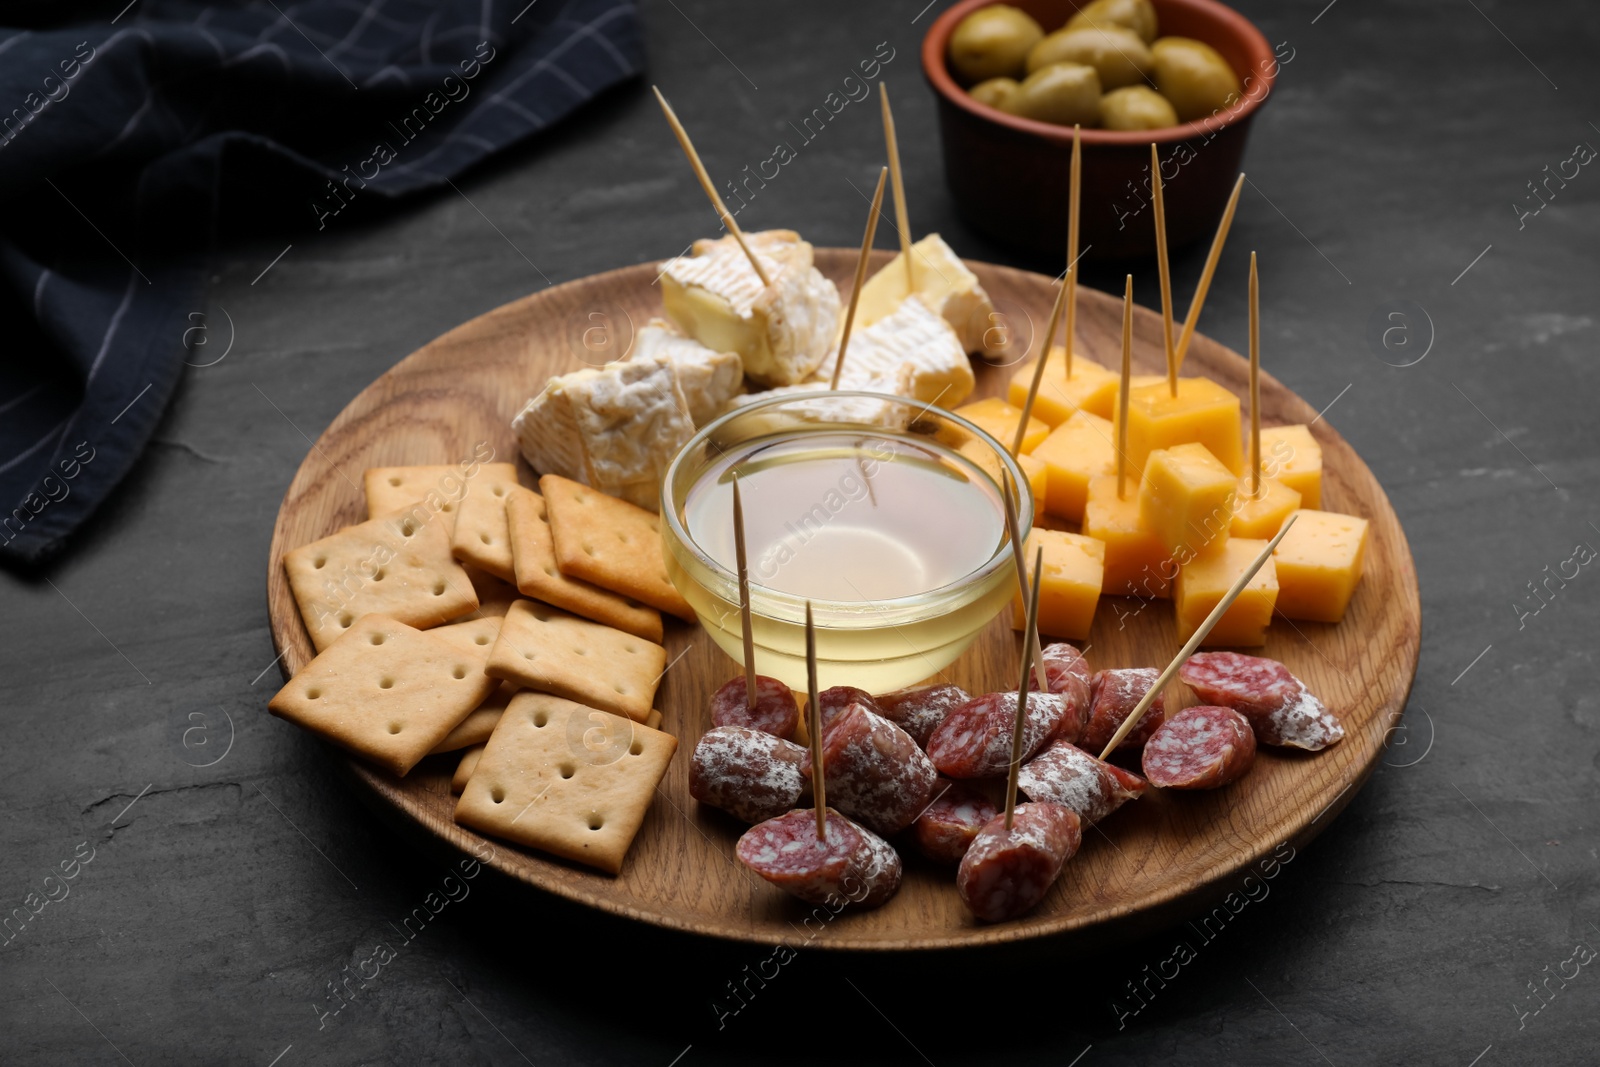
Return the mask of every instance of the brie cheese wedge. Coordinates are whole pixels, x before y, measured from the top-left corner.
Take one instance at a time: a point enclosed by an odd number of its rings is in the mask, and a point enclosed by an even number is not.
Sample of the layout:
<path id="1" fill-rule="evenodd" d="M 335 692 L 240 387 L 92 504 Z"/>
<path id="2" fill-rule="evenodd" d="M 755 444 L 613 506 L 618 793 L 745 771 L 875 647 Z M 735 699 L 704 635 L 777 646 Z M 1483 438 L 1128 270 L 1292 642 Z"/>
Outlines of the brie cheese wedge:
<path id="1" fill-rule="evenodd" d="M 659 355 L 668 358 L 675 366 L 679 385 L 686 401 L 688 412 L 696 428 L 710 422 L 743 387 L 743 370 L 741 358 L 734 352 L 716 352 L 686 336 L 669 321 L 653 319 L 636 334 L 630 360 L 647 360 Z"/>
<path id="2" fill-rule="evenodd" d="M 892 371 L 901 364 L 910 365 L 912 373 L 909 395 L 922 402 L 952 409 L 966 399 L 975 388 L 975 377 L 967 353 L 948 322 L 929 308 L 916 293 L 888 315 L 863 328 L 852 330 L 840 383 L 841 388 L 867 388 L 858 384 L 861 378 Z M 825 359 L 815 378 L 830 382 L 837 359 L 836 350 Z"/>
<path id="3" fill-rule="evenodd" d="M 864 284 L 857 310 L 857 326 L 869 326 L 894 313 L 913 291 L 921 296 L 925 304 L 948 322 L 968 354 L 985 351 L 985 335 L 993 324 L 994 304 L 973 273 L 936 232 L 912 244 L 912 276 L 915 281 L 914 291 L 908 284 L 904 253 L 899 253 Z"/>

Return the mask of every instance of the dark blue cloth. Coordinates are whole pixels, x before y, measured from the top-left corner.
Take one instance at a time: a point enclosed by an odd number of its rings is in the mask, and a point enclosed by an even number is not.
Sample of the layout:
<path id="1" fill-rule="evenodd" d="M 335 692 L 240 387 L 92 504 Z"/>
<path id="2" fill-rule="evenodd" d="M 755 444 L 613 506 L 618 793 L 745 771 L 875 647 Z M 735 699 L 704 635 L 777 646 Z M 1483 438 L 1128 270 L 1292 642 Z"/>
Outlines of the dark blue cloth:
<path id="1" fill-rule="evenodd" d="M 219 241 L 253 229 L 308 242 L 350 207 L 435 187 L 487 156 L 560 119 L 593 95 L 643 69 L 642 41 L 632 0 L 264 0 L 228 5 L 171 0 L 135 0 L 97 23 L 66 24 L 54 4 L 40 26 L 0 8 L 0 59 L 0 506 L 0 560 L 29 564 L 51 555 L 127 473 L 153 431 L 186 363 L 202 364 L 205 264 Z"/>

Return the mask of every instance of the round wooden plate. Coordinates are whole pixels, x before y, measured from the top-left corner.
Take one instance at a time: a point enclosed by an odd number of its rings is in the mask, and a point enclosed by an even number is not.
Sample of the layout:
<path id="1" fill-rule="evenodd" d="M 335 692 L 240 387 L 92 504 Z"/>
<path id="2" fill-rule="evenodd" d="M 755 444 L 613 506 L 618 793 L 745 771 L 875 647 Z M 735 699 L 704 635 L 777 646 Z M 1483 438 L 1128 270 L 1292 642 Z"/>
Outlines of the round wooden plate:
<path id="1" fill-rule="evenodd" d="M 1411 553 L 1389 501 L 1365 464 L 1325 420 L 1312 427 L 1324 455 L 1323 507 L 1369 518 L 1372 537 L 1363 580 L 1342 624 L 1274 621 L 1263 655 L 1281 660 L 1341 715 L 1349 733 L 1343 743 L 1316 755 L 1263 749 L 1251 773 L 1230 788 L 1195 794 L 1148 793 L 1089 833 L 1047 898 L 1028 916 L 995 926 L 974 922 L 955 892 L 953 874 L 907 853 L 905 884 L 880 910 L 841 913 L 816 937 L 801 925 L 811 908 L 757 879 L 735 861 L 732 850 L 743 826 L 689 798 L 689 751 L 707 725 L 706 700 L 737 668 L 699 628 L 669 622 L 666 644 L 670 663 L 656 701 L 680 746 L 618 878 L 495 841 L 491 864 L 515 879 L 597 908 L 676 930 L 752 942 L 861 950 L 946 949 L 1065 934 L 1096 940 L 1170 922 L 1239 886 L 1241 872 L 1285 842 L 1302 844 L 1328 825 L 1373 769 L 1408 696 L 1420 647 L 1420 607 Z M 283 500 L 269 551 L 268 593 L 271 628 L 286 678 L 314 655 L 287 584 L 282 553 L 366 518 L 360 475 L 368 466 L 453 463 L 487 440 L 502 460 L 515 457 L 526 484 L 535 484 L 509 429 L 510 418 L 550 377 L 592 362 L 595 341 L 620 338 L 660 313 L 657 266 L 645 264 L 573 281 L 496 309 L 436 339 L 383 374 L 341 412 L 307 455 Z M 352 775 L 377 803 L 455 848 L 488 854 L 485 839 L 454 824 L 449 781 L 456 757 L 430 757 L 402 780 L 350 759 Z M 1103 598 L 1087 655 L 1094 667 L 1164 666 L 1179 648 L 1170 602 Z M 977 694 L 1015 687 L 1020 643 L 1003 616 L 943 676 Z M 1009 268 L 973 262 L 972 268 L 1016 330 L 1045 320 L 1054 294 L 1050 278 Z M 1110 368 L 1120 361 L 1120 300 L 1081 288 L 1078 332 L 1085 351 Z M 1184 372 L 1209 376 L 1241 395 L 1247 393 L 1247 362 L 1234 351 L 1197 334 Z M 1313 422 L 1317 411 L 1265 373 L 1261 385 L 1264 425 Z M 1135 371 L 1161 372 L 1160 316 L 1141 308 L 1135 312 Z M 818 249 L 817 265 L 847 293 L 855 251 Z M 1003 394 L 1013 368 L 978 367 L 977 398 Z M 1175 681 L 1168 693 L 1169 710 L 1195 702 L 1187 688 Z"/>

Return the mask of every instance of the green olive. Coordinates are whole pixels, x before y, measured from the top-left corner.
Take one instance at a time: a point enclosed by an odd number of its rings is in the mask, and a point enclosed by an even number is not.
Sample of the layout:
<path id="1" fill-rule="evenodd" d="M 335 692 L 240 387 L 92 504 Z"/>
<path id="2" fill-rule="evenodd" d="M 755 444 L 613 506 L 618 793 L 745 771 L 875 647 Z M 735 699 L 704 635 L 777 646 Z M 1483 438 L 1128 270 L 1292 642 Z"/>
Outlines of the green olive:
<path id="1" fill-rule="evenodd" d="M 1121 87 L 1104 95 L 1101 100 L 1102 125 L 1108 130 L 1153 130 L 1178 125 L 1178 117 L 1170 102 L 1154 90 L 1142 85 Z"/>
<path id="2" fill-rule="evenodd" d="M 947 54 L 950 66 L 958 78 L 969 85 L 994 78 L 1018 76 L 1024 73 L 1026 57 L 1043 36 L 1042 28 L 1030 15 L 1010 5 L 999 4 L 977 9 L 957 25 L 950 38 Z"/>
<path id="3" fill-rule="evenodd" d="M 1156 38 L 1158 30 L 1157 15 L 1149 0 L 1095 0 L 1081 8 L 1065 25 L 1065 29 L 1120 26 L 1133 31 L 1147 44 Z"/>
<path id="4" fill-rule="evenodd" d="M 1207 117 L 1231 105 L 1240 93 L 1240 83 L 1234 71 L 1216 50 L 1201 41 L 1180 37 L 1170 36 L 1157 39 L 1150 48 L 1155 60 L 1153 76 L 1157 89 L 1172 105 L 1180 120 L 1187 122 Z"/>
<path id="5" fill-rule="evenodd" d="M 1015 79 L 1007 77 L 996 77 L 984 81 L 972 87 L 969 92 L 972 98 L 983 104 L 1002 110 L 1010 110 L 1010 106 L 1020 88 L 1020 84 Z"/>
<path id="6" fill-rule="evenodd" d="M 1094 67 L 1104 88 L 1111 89 L 1144 81 L 1154 61 L 1150 50 L 1135 32 L 1119 27 L 1101 28 L 1060 29 L 1037 43 L 1027 56 L 1027 68 L 1030 73 L 1053 63 L 1070 62 Z"/>
<path id="7" fill-rule="evenodd" d="M 1094 68 L 1087 65 L 1063 62 L 1043 67 L 1030 74 L 1021 84 L 1012 100 L 1009 111 L 1022 117 L 1063 125 L 1096 125 L 1099 120 L 1101 92 L 1099 78 Z"/>

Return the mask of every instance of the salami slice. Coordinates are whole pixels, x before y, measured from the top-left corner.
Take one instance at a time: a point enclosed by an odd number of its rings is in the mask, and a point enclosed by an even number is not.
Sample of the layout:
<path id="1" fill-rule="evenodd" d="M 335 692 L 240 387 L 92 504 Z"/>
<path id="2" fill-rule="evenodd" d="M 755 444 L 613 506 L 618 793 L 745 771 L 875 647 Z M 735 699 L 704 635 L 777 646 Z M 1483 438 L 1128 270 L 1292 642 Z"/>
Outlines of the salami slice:
<path id="1" fill-rule="evenodd" d="M 957 864 L 981 828 L 999 812 L 999 808 L 986 793 L 965 782 L 941 780 L 935 790 L 935 798 L 913 824 L 912 836 L 920 851 L 929 858 L 940 863 Z"/>
<path id="2" fill-rule="evenodd" d="M 1282 664 L 1274 660 L 1230 652 L 1196 653 L 1180 668 L 1179 676 L 1202 700 L 1236 710 L 1248 719 L 1260 743 L 1318 751 L 1341 741 L 1345 732 L 1341 722 Z"/>
<path id="3" fill-rule="evenodd" d="M 1004 814 L 996 815 L 979 831 L 960 862 L 956 883 L 963 901 L 978 919 L 991 922 L 1004 921 L 1026 913 L 1041 901 L 1067 861 L 1081 845 L 1081 827 L 1078 815 L 1064 806 L 1045 801 L 1021 804 L 1014 809 L 1012 829 L 1006 829 Z"/>
<path id="4" fill-rule="evenodd" d="M 1018 784 L 1030 800 L 1055 802 L 1075 812 L 1086 827 L 1108 816 L 1127 801 L 1141 796 L 1148 784 L 1137 775 L 1098 759 L 1089 753 L 1070 744 L 1057 741 L 1020 768 Z"/>
<path id="5" fill-rule="evenodd" d="M 690 793 L 697 801 L 721 809 L 746 822 L 754 823 L 775 817 L 797 807 L 808 788 L 809 753 L 803 747 L 761 731 L 735 726 L 716 727 L 702 736 L 693 753 L 690 770 Z"/>
<path id="6" fill-rule="evenodd" d="M 757 675 L 757 703 L 754 709 L 749 708 L 745 676 L 741 674 L 728 681 L 713 694 L 710 703 L 710 717 L 713 727 L 734 726 L 750 728 L 787 740 L 792 740 L 798 721 L 798 702 L 789 687 L 775 678 Z"/>
<path id="7" fill-rule="evenodd" d="M 896 723 L 925 749 L 933 732 L 953 709 L 970 700 L 972 696 L 959 686 L 947 684 L 937 684 L 899 690 L 874 697 L 883 716 Z"/>
<path id="8" fill-rule="evenodd" d="M 1099 754 L 1159 677 L 1160 672 L 1154 668 L 1099 670 L 1092 681 L 1089 720 L 1078 743 L 1090 753 Z M 1158 695 L 1137 724 L 1129 732 L 1118 746 L 1117 751 L 1139 749 L 1164 720 L 1164 695 Z"/>
<path id="9" fill-rule="evenodd" d="M 818 696 L 818 704 L 824 737 L 837 717 L 852 704 L 859 703 L 872 712 L 881 716 L 882 712 L 872 696 L 864 690 L 849 686 L 834 686 L 820 692 Z"/>
<path id="10" fill-rule="evenodd" d="M 950 712 L 930 738 L 927 751 L 937 769 L 948 777 L 968 779 L 1005 775 L 1009 769 L 1017 695 L 1009 692 L 976 697 Z M 1021 759 L 1029 759 L 1056 735 L 1070 709 L 1066 699 L 1056 694 L 1042 694 L 1036 691 L 1027 695 Z"/>
<path id="11" fill-rule="evenodd" d="M 865 830 L 830 808 L 826 814 L 826 840 L 818 840 L 814 810 L 798 809 L 754 825 L 741 836 L 735 850 L 739 860 L 764 879 L 803 900 L 815 903 L 829 903 L 848 898 L 852 890 L 859 897 L 878 858 Z"/>
<path id="12" fill-rule="evenodd" d="M 931 798 L 937 777 L 933 763 L 904 730 L 860 704 L 852 704 L 832 722 L 824 737 L 823 756 L 827 801 L 871 829 L 883 834 L 893 834 L 912 824 Z"/>
<path id="13" fill-rule="evenodd" d="M 1238 712 L 1224 707 L 1200 705 L 1187 708 L 1165 721 L 1145 744 L 1142 757 L 1143 772 L 1150 783 L 1162 788 L 1181 789 L 1211 789 L 1225 785 L 1241 777 L 1253 764 L 1256 749 L 1255 738 L 1248 721 Z"/>

